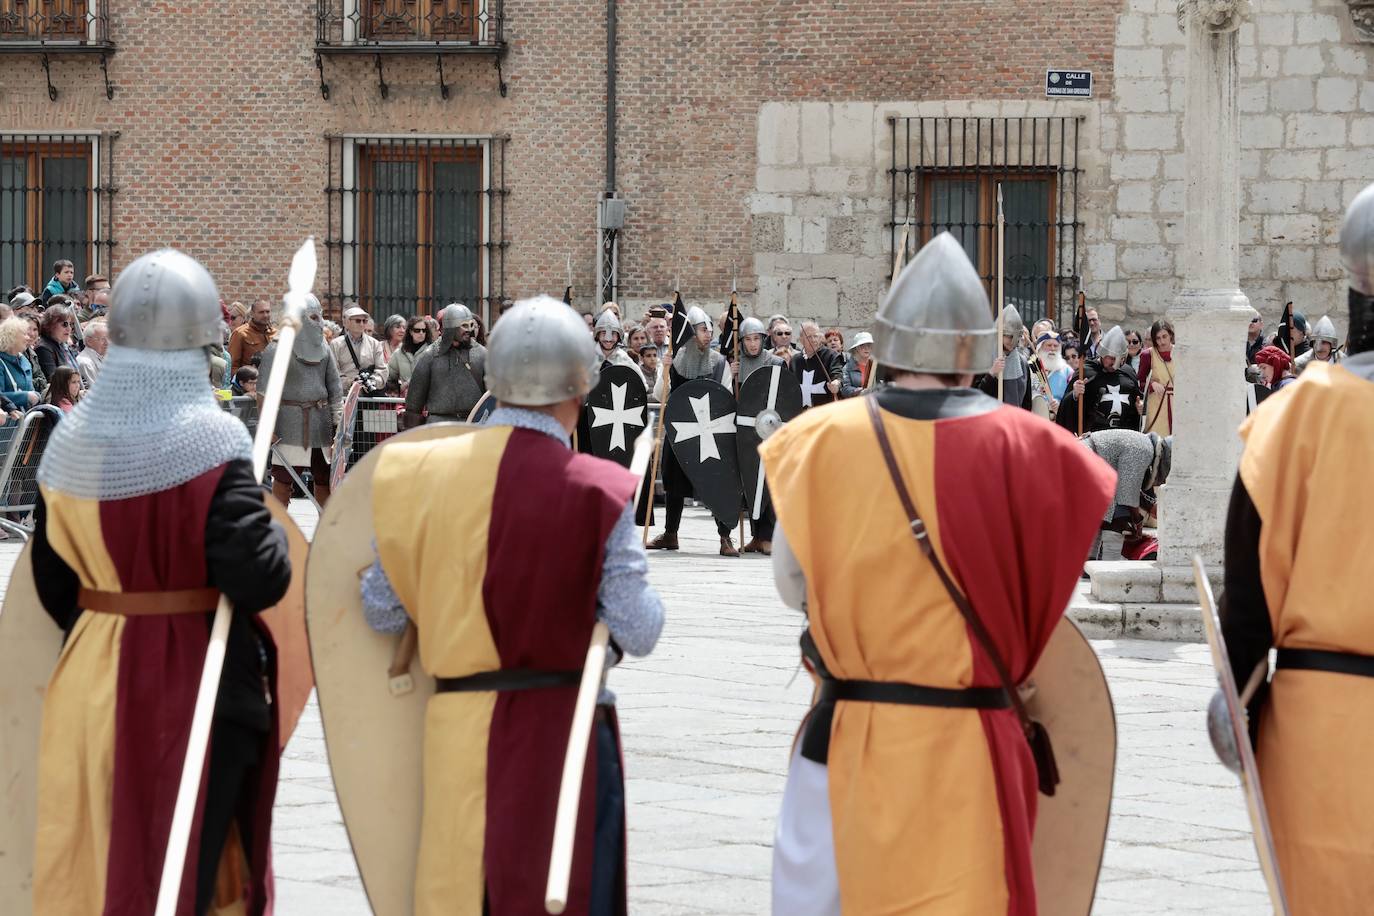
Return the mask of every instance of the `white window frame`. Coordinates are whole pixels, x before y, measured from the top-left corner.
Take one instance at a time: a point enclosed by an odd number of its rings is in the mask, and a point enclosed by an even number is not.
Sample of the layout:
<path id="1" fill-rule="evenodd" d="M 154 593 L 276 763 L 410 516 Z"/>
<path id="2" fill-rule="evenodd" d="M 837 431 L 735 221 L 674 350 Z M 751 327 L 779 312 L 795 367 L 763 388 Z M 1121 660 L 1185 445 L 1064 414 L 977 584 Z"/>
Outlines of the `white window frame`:
<path id="1" fill-rule="evenodd" d="M 480 308 L 486 313 L 491 293 L 491 259 L 492 207 L 491 164 L 494 137 L 488 135 L 423 134 L 346 134 L 341 139 L 343 192 L 341 209 L 342 293 L 344 300 L 356 298 L 358 290 L 358 274 L 356 218 L 358 179 L 358 149 L 370 145 L 402 144 L 417 140 L 464 142 L 480 146 L 482 179 L 479 224 L 479 240 Z"/>

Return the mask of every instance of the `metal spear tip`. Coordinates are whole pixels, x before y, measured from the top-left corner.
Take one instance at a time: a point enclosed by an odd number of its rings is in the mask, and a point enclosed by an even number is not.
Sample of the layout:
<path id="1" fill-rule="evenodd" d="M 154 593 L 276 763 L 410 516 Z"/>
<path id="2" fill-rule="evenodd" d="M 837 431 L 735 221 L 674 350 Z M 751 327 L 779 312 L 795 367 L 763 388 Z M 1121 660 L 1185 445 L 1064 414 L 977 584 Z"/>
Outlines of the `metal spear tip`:
<path id="1" fill-rule="evenodd" d="M 288 290 L 284 298 L 284 313 L 282 317 L 283 323 L 289 322 L 298 326 L 306 304 L 305 296 L 312 290 L 317 275 L 317 262 L 314 236 L 310 235 L 294 254 L 288 276 Z"/>

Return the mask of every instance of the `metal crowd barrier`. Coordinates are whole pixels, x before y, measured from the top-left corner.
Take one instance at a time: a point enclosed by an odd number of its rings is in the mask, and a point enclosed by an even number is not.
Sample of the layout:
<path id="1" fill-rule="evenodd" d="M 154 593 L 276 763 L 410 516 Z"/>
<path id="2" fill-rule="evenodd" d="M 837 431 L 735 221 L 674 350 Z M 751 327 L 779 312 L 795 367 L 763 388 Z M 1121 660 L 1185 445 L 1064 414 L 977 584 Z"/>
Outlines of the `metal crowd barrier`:
<path id="1" fill-rule="evenodd" d="M 256 435 L 258 416 L 258 409 L 255 397 L 250 395 L 239 395 L 220 402 L 221 407 L 242 421 L 247 428 L 250 436 Z"/>
<path id="2" fill-rule="evenodd" d="M 38 492 L 37 471 L 52 428 L 63 417 L 60 409 L 51 405 L 38 405 L 27 412 L 17 421 L 7 422 L 0 429 L 0 440 L 5 446 L 4 461 L 0 468 L 0 529 L 26 540 L 34 529 L 33 514 L 36 507 Z"/>
<path id="3" fill-rule="evenodd" d="M 400 421 L 405 402 L 403 398 L 389 397 L 358 397 L 356 409 L 352 416 L 351 434 L 345 438 L 343 448 L 336 447 L 333 462 L 336 469 L 341 461 L 345 474 L 375 447 L 400 431 Z M 344 421 L 348 420 L 348 411 L 346 407 Z"/>

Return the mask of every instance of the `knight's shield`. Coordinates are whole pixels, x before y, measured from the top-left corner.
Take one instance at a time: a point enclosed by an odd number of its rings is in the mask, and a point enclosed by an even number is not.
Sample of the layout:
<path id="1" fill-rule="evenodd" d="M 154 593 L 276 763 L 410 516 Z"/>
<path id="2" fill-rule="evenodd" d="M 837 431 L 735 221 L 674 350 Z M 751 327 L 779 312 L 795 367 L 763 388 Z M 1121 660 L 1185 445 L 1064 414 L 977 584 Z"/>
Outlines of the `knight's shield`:
<path id="1" fill-rule="evenodd" d="M 585 408 L 591 454 L 629 467 L 636 438 L 647 424 L 647 394 L 642 375 L 638 370 L 623 366 L 607 366 L 601 372 L 598 384 L 588 395 Z"/>
<path id="2" fill-rule="evenodd" d="M 478 424 L 483 424 L 497 406 L 497 399 L 489 390 L 481 398 L 470 413 L 467 419 L 467 423 Z"/>
<path id="3" fill-rule="evenodd" d="M 307 617 L 310 648 L 332 778 L 351 844 L 372 910 L 379 916 L 400 916 L 414 912 L 413 892 L 421 831 L 424 723 L 427 701 L 434 691 L 434 681 L 409 662 L 415 646 L 398 651 L 405 638 L 373 632 L 363 616 L 359 578 L 375 559 L 372 480 L 381 454 L 393 444 L 466 434 L 480 427 L 450 422 L 421 426 L 394 437 L 365 456 L 332 495 L 316 529 L 306 575 Z"/>
<path id="4" fill-rule="evenodd" d="M 44 610 L 38 598 L 31 562 L 32 545 L 26 545 L 16 561 L 0 612 L 0 782 L 4 787 L 4 803 L 0 821 L 0 896 L 7 916 L 27 916 L 31 914 L 40 733 L 44 694 L 62 648 L 62 632 Z M 267 497 L 266 503 L 286 532 L 292 563 L 292 580 L 280 604 L 261 613 L 277 647 L 279 744 L 284 748 L 301 715 L 314 683 L 305 631 L 304 587 L 308 544 L 298 527 L 276 500 Z"/>
<path id="5" fill-rule="evenodd" d="M 362 388 L 361 382 L 355 381 L 343 399 L 340 420 L 335 432 L 329 482 L 331 489 L 338 487 L 350 467 L 350 462 Z"/>
<path id="6" fill-rule="evenodd" d="M 1244 792 L 1258 859 L 1276 914 L 1287 914 L 1288 908 L 1261 785 L 1258 767 L 1251 743 L 1245 703 L 1240 698 L 1226 645 L 1221 633 L 1221 627 L 1211 585 L 1200 557 L 1195 556 L 1193 562 L 1195 578 L 1207 638 L 1225 712 L 1223 728 L 1229 727 L 1230 733 L 1220 737 L 1226 742 L 1228 751 L 1234 752 L 1239 763 L 1239 774 Z"/>
<path id="7" fill-rule="evenodd" d="M 758 453 L 758 446 L 786 422 L 796 417 L 802 410 L 801 390 L 795 375 L 781 364 L 755 370 L 740 387 L 736 420 L 737 432 L 736 445 L 746 508 L 751 518 L 756 520 L 760 517 L 765 500 L 766 486 L 763 464 Z"/>
<path id="8" fill-rule="evenodd" d="M 691 482 L 696 498 L 702 501 L 717 519 L 727 521 L 737 518 L 742 504 L 736 441 L 736 403 L 729 390 L 713 380 L 701 378 L 692 380 L 674 389 L 666 406 L 666 438 L 678 463 Z"/>
<path id="9" fill-rule="evenodd" d="M 1094 650 L 1073 621 L 1066 616 L 1058 624 L 1027 683 L 1034 687 L 1025 705 L 1032 718 L 1044 725 L 1051 738 L 1060 779 L 1054 796 L 1039 796 L 1032 853 L 1039 912 L 1045 916 L 1087 916 L 1091 911 L 1106 842 L 1113 787 L 1117 741 L 1114 711 L 1106 679 Z"/>

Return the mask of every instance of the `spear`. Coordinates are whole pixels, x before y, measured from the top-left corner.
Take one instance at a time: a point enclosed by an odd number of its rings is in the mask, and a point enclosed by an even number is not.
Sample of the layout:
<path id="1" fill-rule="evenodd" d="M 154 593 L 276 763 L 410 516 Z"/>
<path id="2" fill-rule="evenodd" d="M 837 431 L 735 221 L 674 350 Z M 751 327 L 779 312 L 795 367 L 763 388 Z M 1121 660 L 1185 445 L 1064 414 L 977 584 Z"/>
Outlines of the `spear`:
<path id="1" fill-rule="evenodd" d="M 732 288 L 730 297 L 726 327 L 730 332 L 735 370 L 733 388 L 734 398 L 738 400 L 741 385 L 739 376 L 741 343 L 740 336 L 741 315 L 738 300 L 737 273 L 732 279 Z M 742 507 L 739 514 L 739 534 L 741 550 L 744 544 L 744 529 L 745 513 Z"/>
<path id="2" fill-rule="evenodd" d="M 594 625 L 574 708 L 555 817 L 545 895 L 545 911 L 550 914 L 562 914 L 567 906 L 577 817 L 581 801 L 581 789 L 592 723 L 604 673 L 610 631 L 604 622 L 598 620 Z M 630 470 L 639 480 L 633 505 L 638 505 L 650 450 L 645 428 L 636 439 Z"/>
<path id="3" fill-rule="evenodd" d="M 1084 368 L 1086 360 L 1085 343 L 1089 329 L 1088 319 L 1086 313 L 1086 292 L 1080 289 L 1077 294 L 1077 304 L 1075 316 L 1075 331 L 1079 339 L 1079 358 L 1078 381 L 1082 382 L 1084 378 Z M 1077 427 L 1079 436 L 1083 436 L 1083 401 L 1086 394 L 1085 390 L 1084 395 L 1076 397 L 1077 405 Z"/>
<path id="4" fill-rule="evenodd" d="M 573 305 L 572 294 L 573 285 L 571 256 L 570 252 L 567 256 L 566 279 L 566 284 L 564 297 L 563 301 L 571 307 Z"/>
<path id="5" fill-rule="evenodd" d="M 192 720 L 162 871 L 155 916 L 172 916 L 176 913 L 191 831 L 197 804 L 212 720 L 220 683 L 232 610 L 228 598 L 221 597 L 215 612 Z M 273 361 L 262 400 L 258 424 L 252 450 L 252 463 L 255 480 L 261 481 L 266 468 L 286 376 L 291 360 L 280 355 L 289 355 L 300 327 L 307 296 L 313 286 L 317 269 L 314 239 L 311 235 L 301 246 L 292 259 L 277 343 L 279 358 Z"/>
<path id="6" fill-rule="evenodd" d="M 671 367 L 673 359 L 675 336 L 674 328 L 680 317 L 684 327 L 686 323 L 678 281 L 675 277 L 674 284 L 674 305 L 669 328 L 667 358 L 660 367 L 663 378 L 663 395 L 660 404 L 650 476 L 649 505 L 645 512 L 642 539 L 643 545 L 647 546 L 653 497 L 653 483 L 656 479 L 661 462 L 666 411 L 671 387 Z"/>

